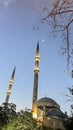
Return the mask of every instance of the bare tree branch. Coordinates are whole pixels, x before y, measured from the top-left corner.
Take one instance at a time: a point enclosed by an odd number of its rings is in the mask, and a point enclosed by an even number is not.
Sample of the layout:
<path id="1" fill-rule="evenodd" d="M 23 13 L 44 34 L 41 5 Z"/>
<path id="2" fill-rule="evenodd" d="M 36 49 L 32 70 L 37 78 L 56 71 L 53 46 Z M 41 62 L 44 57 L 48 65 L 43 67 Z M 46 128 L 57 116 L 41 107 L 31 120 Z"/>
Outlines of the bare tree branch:
<path id="1" fill-rule="evenodd" d="M 64 44 L 63 44 L 65 48 L 65 51 L 64 56 L 66 53 L 67 59 L 67 65 L 68 67 L 71 63 L 73 66 L 73 52 L 72 54 L 73 48 L 73 44 L 71 40 L 71 36 L 70 31 L 73 31 L 72 29 L 73 23 L 73 0 L 54 0 L 54 3 L 53 1 L 51 8 L 49 4 L 47 9 L 47 7 L 43 7 L 48 11 L 46 11 L 46 15 L 45 16 L 45 11 L 44 9 L 43 15 L 41 15 L 40 19 L 35 23 L 34 27 L 38 27 L 39 28 L 41 24 L 45 23 L 47 24 L 50 29 L 51 27 L 51 32 L 54 34 L 58 33 L 62 35 L 63 36 Z M 72 60 L 72 64 L 71 62 Z"/>

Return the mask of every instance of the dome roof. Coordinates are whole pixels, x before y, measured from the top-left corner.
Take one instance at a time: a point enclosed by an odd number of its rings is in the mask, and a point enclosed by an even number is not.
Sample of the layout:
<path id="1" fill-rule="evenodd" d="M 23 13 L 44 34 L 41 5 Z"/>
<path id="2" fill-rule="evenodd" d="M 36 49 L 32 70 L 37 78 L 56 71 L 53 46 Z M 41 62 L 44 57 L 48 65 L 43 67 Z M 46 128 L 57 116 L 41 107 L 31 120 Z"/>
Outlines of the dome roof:
<path id="1" fill-rule="evenodd" d="M 48 97 L 44 97 L 38 100 L 38 106 L 43 106 L 41 105 L 50 106 L 54 106 L 60 108 L 60 106 L 52 99 Z"/>
<path id="2" fill-rule="evenodd" d="M 46 113 L 47 118 L 48 117 L 59 118 L 64 119 L 68 117 L 60 110 L 55 108 L 53 109 L 52 109 Z"/>

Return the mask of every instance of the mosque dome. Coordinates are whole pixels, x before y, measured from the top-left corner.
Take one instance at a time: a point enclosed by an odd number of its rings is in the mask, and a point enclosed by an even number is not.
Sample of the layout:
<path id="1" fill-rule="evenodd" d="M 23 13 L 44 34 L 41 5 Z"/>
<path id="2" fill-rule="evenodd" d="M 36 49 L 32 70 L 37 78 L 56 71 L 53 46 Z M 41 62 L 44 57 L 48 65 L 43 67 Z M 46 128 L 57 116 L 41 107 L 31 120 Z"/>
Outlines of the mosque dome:
<path id="1" fill-rule="evenodd" d="M 66 118 L 66 116 L 60 109 L 60 105 L 58 104 L 52 99 L 48 97 L 44 97 L 40 99 L 39 99 L 37 103 L 37 105 L 40 110 L 44 110 L 45 112 L 46 117 L 51 118 L 64 119 Z M 45 106 L 45 110 L 44 108 Z"/>
<path id="2" fill-rule="evenodd" d="M 63 119 L 67 118 L 67 115 L 65 114 L 59 109 L 53 108 L 55 109 L 49 109 L 51 110 L 47 111 L 46 116 L 49 117 L 56 118 Z"/>
<path id="3" fill-rule="evenodd" d="M 43 106 L 49 107 L 53 107 L 60 108 L 60 106 L 52 99 L 48 97 L 44 97 L 40 99 L 39 99 L 37 103 L 38 105 L 38 107 Z"/>

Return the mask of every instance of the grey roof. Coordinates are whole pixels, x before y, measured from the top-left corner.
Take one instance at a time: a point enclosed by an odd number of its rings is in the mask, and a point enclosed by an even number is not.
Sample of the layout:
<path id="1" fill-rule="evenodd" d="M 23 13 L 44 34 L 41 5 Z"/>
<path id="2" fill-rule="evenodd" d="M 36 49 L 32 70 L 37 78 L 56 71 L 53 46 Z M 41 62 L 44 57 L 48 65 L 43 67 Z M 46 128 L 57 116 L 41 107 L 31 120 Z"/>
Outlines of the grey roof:
<path id="1" fill-rule="evenodd" d="M 57 118 L 64 119 L 68 117 L 59 109 L 53 108 L 55 109 L 52 109 L 46 113 L 46 116 L 49 117 Z"/>
<path id="2" fill-rule="evenodd" d="M 46 103 L 47 102 L 53 105 L 54 104 L 57 106 L 59 106 L 54 100 L 48 97 L 44 97 L 40 99 L 39 98 L 38 103 Z"/>

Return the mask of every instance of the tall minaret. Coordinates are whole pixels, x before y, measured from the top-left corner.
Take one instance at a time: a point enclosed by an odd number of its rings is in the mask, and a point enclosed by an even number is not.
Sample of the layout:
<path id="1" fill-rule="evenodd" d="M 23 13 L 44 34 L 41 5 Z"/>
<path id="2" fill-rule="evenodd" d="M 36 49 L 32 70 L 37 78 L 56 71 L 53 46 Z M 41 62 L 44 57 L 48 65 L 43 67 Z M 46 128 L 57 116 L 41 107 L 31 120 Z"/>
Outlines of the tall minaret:
<path id="1" fill-rule="evenodd" d="M 14 78 L 16 67 L 15 67 L 11 76 L 10 83 L 9 81 L 9 86 L 7 92 L 5 103 L 7 104 L 8 103 L 11 92 L 12 86 L 14 82 Z"/>
<path id="2" fill-rule="evenodd" d="M 32 114 L 33 118 L 35 118 L 36 120 L 37 116 L 37 103 L 38 89 L 38 81 L 39 67 L 40 58 L 39 51 L 39 43 L 38 41 L 37 45 L 35 58 L 35 62 L 34 73 L 34 82 L 33 91 L 33 95 L 32 108 Z"/>

